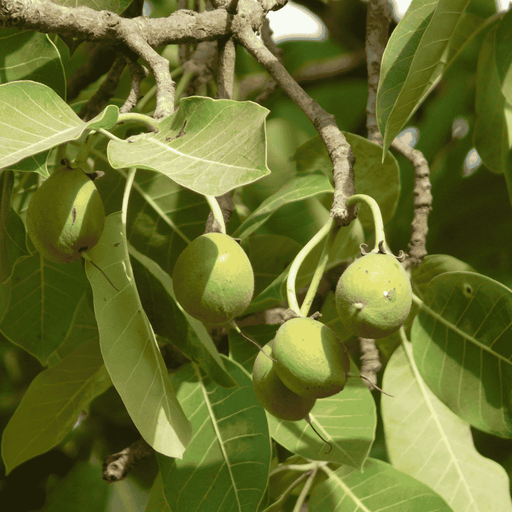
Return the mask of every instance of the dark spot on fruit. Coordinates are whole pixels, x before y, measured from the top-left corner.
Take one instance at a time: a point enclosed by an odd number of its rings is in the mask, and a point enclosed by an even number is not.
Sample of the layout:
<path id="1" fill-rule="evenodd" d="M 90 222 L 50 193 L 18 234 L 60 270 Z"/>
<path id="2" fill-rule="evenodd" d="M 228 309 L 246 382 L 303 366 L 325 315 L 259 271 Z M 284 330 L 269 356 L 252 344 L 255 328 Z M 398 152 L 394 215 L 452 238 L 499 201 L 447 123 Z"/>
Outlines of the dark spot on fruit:
<path id="1" fill-rule="evenodd" d="M 76 213 L 76 208 L 73 204 L 72 213 L 72 224 L 73 226 L 75 222 L 76 220 L 77 211 Z"/>
<path id="2" fill-rule="evenodd" d="M 116 248 L 120 245 L 120 242 L 116 243 L 112 246 Z"/>
<path id="3" fill-rule="evenodd" d="M 88 250 L 88 246 L 83 246 L 79 248 L 78 251 L 79 253 L 86 252 Z"/>

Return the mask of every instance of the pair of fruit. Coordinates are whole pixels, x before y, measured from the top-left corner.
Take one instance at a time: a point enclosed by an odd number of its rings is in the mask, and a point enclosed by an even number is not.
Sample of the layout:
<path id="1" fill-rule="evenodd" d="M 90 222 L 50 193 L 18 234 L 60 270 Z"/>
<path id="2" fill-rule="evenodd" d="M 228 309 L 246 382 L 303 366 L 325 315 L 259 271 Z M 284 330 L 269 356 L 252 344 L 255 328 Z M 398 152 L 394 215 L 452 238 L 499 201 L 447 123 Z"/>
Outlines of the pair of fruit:
<path id="1" fill-rule="evenodd" d="M 335 333 L 327 326 L 310 318 L 295 318 L 286 322 L 279 328 L 273 341 L 267 344 L 263 349 L 267 355 L 273 357 L 275 362 L 260 352 L 255 359 L 253 370 L 253 385 L 257 398 L 266 410 L 278 419 L 293 421 L 304 420 L 313 407 L 317 399 L 332 396 L 343 390 L 350 367 L 350 361 L 347 351 Z"/>
<path id="2" fill-rule="evenodd" d="M 72 169 L 65 166 L 56 170 L 41 186 L 32 197 L 27 212 L 27 230 L 34 245 L 41 255 L 54 263 L 69 263 L 77 260 L 97 243 L 104 229 L 105 215 L 103 204 L 100 196 L 93 182 L 86 173 L 79 168 Z"/>

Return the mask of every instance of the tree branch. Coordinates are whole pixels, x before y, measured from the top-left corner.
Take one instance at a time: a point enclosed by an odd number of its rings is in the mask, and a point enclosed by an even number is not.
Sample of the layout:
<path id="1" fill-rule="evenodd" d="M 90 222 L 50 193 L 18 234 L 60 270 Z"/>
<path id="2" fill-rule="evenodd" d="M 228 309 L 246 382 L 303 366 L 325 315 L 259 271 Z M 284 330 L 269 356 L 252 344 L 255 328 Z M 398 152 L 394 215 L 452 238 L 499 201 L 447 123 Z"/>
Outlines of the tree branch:
<path id="1" fill-rule="evenodd" d="M 254 32 L 254 28 L 258 29 L 265 13 L 260 4 L 246 0 L 240 0 L 238 13 L 234 18 L 232 24 L 233 33 L 237 40 L 261 63 L 283 90 L 301 109 L 309 118 L 322 138 L 331 158 L 333 165 L 334 187 L 334 199 L 331 214 L 340 225 L 347 225 L 356 217 L 356 206 L 347 207 L 346 200 L 355 193 L 354 176 L 353 167 L 355 159 L 349 144 L 343 134 L 336 125 L 334 116 L 328 113 L 302 89 L 279 61 L 258 38 Z"/>
<path id="2" fill-rule="evenodd" d="M 414 267 L 419 266 L 427 253 L 426 246 L 426 240 L 428 232 L 428 218 L 431 208 L 432 200 L 429 165 L 422 152 L 411 147 L 399 138 L 395 138 L 392 144 L 392 147 L 406 157 L 413 164 L 415 172 L 414 183 L 414 214 L 411 226 L 411 239 L 409 243 L 408 250 L 409 257 L 407 261 Z"/>

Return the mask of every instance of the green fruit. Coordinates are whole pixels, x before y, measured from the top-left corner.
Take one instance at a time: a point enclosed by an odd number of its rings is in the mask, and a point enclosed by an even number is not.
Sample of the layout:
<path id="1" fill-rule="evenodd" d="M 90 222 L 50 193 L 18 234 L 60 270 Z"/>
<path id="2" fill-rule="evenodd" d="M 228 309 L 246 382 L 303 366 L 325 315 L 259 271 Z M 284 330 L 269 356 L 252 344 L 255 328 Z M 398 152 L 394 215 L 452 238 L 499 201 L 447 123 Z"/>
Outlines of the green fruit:
<path id="1" fill-rule="evenodd" d="M 307 398 L 298 395 L 285 386 L 278 376 L 275 369 L 275 363 L 260 351 L 255 360 L 252 373 L 254 391 L 261 405 L 271 414 L 279 419 L 290 421 L 298 421 L 305 418 L 313 407 L 316 401 L 314 398 Z M 272 357 L 272 342 L 265 345 L 263 348 L 266 354 Z"/>
<path id="2" fill-rule="evenodd" d="M 276 360 L 276 371 L 279 377 L 288 388 L 299 395 L 311 398 L 322 398 L 331 396 L 343 390 L 350 367 L 350 361 L 345 347 L 340 341 L 335 332 L 325 325 L 310 318 L 293 318 L 282 325 L 277 332 L 273 346 L 273 356 Z"/>
<path id="3" fill-rule="evenodd" d="M 100 196 L 92 180 L 79 168 L 73 169 L 62 167 L 57 170 L 44 182 L 31 199 L 27 212 L 26 222 L 29 235 L 35 247 L 43 257 L 57 263 L 70 263 L 80 258 L 81 254 L 92 248 L 98 241 L 103 231 L 105 218 L 104 207 Z"/>
<path id="4" fill-rule="evenodd" d="M 173 273 L 173 285 L 176 298 L 179 303 L 187 313 L 207 324 L 219 325 L 228 323 L 236 317 L 243 313 L 251 301 L 254 291 L 254 276 L 251 264 L 246 254 L 237 242 L 229 236 L 221 233 L 208 233 L 197 238 L 190 243 L 180 255 L 175 265 Z"/>
<path id="5" fill-rule="evenodd" d="M 373 339 L 385 337 L 394 333 L 403 325 L 410 311 L 412 302 L 412 291 L 410 281 L 406 272 L 402 266 L 392 254 L 369 253 L 353 262 L 342 274 L 337 285 L 335 298 L 337 310 L 345 326 L 356 336 Z"/>

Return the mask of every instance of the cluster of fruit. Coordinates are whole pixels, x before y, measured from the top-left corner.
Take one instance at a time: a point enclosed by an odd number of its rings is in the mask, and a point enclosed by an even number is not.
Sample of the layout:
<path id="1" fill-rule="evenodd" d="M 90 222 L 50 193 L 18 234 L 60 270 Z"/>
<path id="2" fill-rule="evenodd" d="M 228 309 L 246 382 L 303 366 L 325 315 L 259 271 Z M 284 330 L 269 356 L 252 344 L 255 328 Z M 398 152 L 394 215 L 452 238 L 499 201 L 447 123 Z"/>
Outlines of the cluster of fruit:
<path id="1" fill-rule="evenodd" d="M 279 328 L 274 339 L 262 348 L 255 361 L 253 371 L 253 383 L 256 395 L 265 409 L 279 419 L 295 421 L 305 418 L 313 407 L 317 399 L 331 396 L 343 390 L 349 373 L 350 361 L 346 348 L 334 331 L 317 320 L 301 316 L 287 321 Z M 173 271 L 173 283 L 176 299 L 187 313 L 209 325 L 234 324 L 234 318 L 243 313 L 251 301 L 254 291 L 254 273 L 249 259 L 239 244 L 230 236 L 220 233 L 210 233 L 198 237 L 188 245 L 178 258 Z M 103 231 L 105 215 L 102 201 L 92 180 L 79 168 L 62 167 L 53 173 L 32 197 L 27 213 L 27 229 L 34 246 L 46 258 L 57 263 L 67 263 L 77 260 L 97 243 Z M 404 323 L 411 307 L 412 293 L 410 282 L 404 269 L 393 255 L 385 252 L 371 252 L 353 262 L 340 277 L 336 290 L 336 307 L 341 319 L 351 333 L 359 337 L 380 338 L 396 332 Z"/>
<path id="2" fill-rule="evenodd" d="M 253 386 L 259 401 L 268 412 L 280 419 L 294 421 L 304 419 L 312 409 L 317 399 L 331 396 L 343 390 L 349 373 L 350 361 L 346 348 L 331 328 L 311 318 L 299 317 L 287 321 L 279 328 L 274 339 L 263 347 L 255 360 L 253 370 Z M 199 237 L 189 244 L 177 260 L 173 274 L 175 297 L 188 314 L 208 324 L 215 325 L 227 324 L 244 312 L 252 299 L 254 288 L 254 275 L 249 259 L 238 243 L 226 234 L 210 233 Z M 369 253 L 351 264 L 341 276 L 336 289 L 336 306 L 342 320 L 353 334 L 364 337 L 381 338 L 396 332 L 403 324 L 411 308 L 412 294 L 410 282 L 404 269 L 392 254 Z"/>

